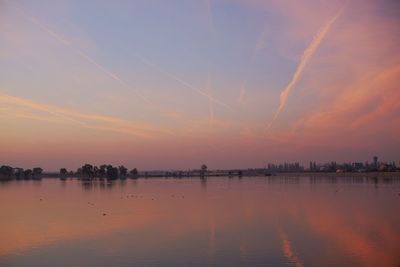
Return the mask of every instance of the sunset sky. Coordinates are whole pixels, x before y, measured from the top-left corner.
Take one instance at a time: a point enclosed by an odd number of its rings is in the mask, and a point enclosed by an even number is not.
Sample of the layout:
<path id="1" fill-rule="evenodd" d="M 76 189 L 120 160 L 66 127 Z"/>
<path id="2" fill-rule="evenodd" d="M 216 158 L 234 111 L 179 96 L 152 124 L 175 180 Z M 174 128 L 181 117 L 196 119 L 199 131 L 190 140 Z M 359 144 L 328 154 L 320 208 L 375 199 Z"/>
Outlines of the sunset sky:
<path id="1" fill-rule="evenodd" d="M 123 164 L 130 168 L 137 167 L 141 170 L 197 168 L 204 162 L 211 168 L 262 167 L 269 163 L 288 162 L 369 161 L 376 155 L 383 161 L 400 161 L 400 1 L 394 0 L 214 0 L 56 1 L 0 0 L 0 164 L 24 167 L 43 166 L 46 170 L 75 169 L 84 163 L 100 164 L 104 163 Z"/>

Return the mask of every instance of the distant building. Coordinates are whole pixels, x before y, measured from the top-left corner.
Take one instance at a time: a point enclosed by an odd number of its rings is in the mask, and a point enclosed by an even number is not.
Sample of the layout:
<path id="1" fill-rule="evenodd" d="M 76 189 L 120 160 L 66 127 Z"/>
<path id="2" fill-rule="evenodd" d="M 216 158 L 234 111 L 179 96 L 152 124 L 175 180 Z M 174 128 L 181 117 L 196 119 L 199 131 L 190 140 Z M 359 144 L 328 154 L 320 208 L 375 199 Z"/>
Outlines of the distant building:
<path id="1" fill-rule="evenodd" d="M 377 170 L 378 166 L 378 158 L 379 157 L 375 156 L 373 158 L 374 169 L 375 167 Z"/>

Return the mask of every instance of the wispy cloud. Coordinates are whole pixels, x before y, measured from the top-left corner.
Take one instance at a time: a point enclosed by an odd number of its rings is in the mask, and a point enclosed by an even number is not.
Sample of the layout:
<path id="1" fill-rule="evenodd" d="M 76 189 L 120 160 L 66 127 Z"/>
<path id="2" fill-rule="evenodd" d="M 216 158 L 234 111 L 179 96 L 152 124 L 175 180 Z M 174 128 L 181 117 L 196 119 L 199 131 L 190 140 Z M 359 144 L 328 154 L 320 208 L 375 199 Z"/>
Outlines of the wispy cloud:
<path id="1" fill-rule="evenodd" d="M 347 141 L 356 140 L 360 143 L 364 143 L 360 139 L 368 140 L 373 133 L 379 131 L 387 131 L 386 138 L 393 135 L 397 135 L 400 131 L 398 115 L 400 110 L 400 93 L 398 89 L 400 70 L 400 64 L 395 64 L 377 72 L 366 75 L 362 78 L 346 85 L 334 86 L 331 90 L 336 89 L 336 95 L 334 99 L 330 98 L 329 103 L 324 103 L 322 110 L 317 110 L 301 118 L 293 124 L 292 131 L 293 134 L 300 134 L 310 139 L 315 143 L 319 142 L 324 143 L 333 136 L 330 135 L 339 136 L 346 136 Z M 304 140 L 304 144 L 310 141 Z M 343 125 L 347 125 L 344 129 Z"/>
<path id="2" fill-rule="evenodd" d="M 267 32 L 265 28 L 260 34 L 257 41 L 253 54 L 253 59 L 254 59 L 258 52 L 259 52 L 267 46 Z"/>
<path id="3" fill-rule="evenodd" d="M 290 82 L 285 89 L 281 92 L 279 105 L 274 114 L 272 121 L 269 123 L 268 128 L 270 128 L 279 115 L 281 111 L 284 107 L 290 94 L 303 74 L 304 70 L 323 40 L 326 35 L 330 30 L 334 23 L 344 10 L 345 6 L 343 6 L 336 14 L 336 15 L 327 22 L 314 37 L 312 41 L 305 51 L 304 51 L 299 64 Z"/>
<path id="4" fill-rule="evenodd" d="M 82 127 L 121 133 L 132 135 L 145 138 L 153 138 L 165 134 L 169 134 L 171 133 L 165 130 L 161 130 L 157 127 L 141 122 L 135 122 L 116 117 L 83 112 L 56 106 L 39 103 L 25 98 L 16 97 L 10 95 L 0 94 L 0 103 L 9 104 L 44 112 L 52 115 L 60 119 L 75 123 Z M 35 119 L 42 118 L 35 115 Z M 53 120 L 43 119 L 49 122 Z"/>

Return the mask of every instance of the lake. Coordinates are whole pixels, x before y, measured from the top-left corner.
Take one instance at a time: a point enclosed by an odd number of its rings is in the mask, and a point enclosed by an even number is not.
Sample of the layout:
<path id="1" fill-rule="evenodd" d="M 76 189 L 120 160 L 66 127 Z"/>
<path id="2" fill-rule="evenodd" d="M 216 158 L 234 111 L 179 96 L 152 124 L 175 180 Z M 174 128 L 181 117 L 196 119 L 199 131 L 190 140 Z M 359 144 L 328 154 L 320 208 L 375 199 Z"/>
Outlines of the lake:
<path id="1" fill-rule="evenodd" d="M 76 179 L 61 180 L 48 178 L 37 181 L 30 180 L 0 182 L 0 266 L 172 266 L 382 266 L 400 266 L 400 178 L 378 179 L 362 177 L 305 177 L 273 176 L 263 177 L 188 179 L 148 179 L 86 182 Z"/>

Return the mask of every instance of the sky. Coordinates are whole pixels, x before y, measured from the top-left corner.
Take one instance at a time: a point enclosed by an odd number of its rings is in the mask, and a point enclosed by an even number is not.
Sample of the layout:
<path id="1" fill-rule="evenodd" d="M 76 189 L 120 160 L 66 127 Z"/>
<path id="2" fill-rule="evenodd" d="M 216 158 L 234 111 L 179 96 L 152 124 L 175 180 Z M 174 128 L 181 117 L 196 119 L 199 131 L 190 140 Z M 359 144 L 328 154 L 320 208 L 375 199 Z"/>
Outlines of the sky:
<path id="1" fill-rule="evenodd" d="M 123 164 L 130 168 L 136 167 L 141 170 L 198 168 L 204 162 L 210 169 L 264 167 L 267 163 L 296 162 L 306 164 L 310 161 L 327 162 L 371 161 L 375 154 L 382 161 L 400 161 L 400 2 L 395 0 L 178 0 L 56 1 L 0 0 L 0 164 L 24 167 L 43 166 L 46 170 L 75 169 L 85 163 L 98 164 Z"/>

